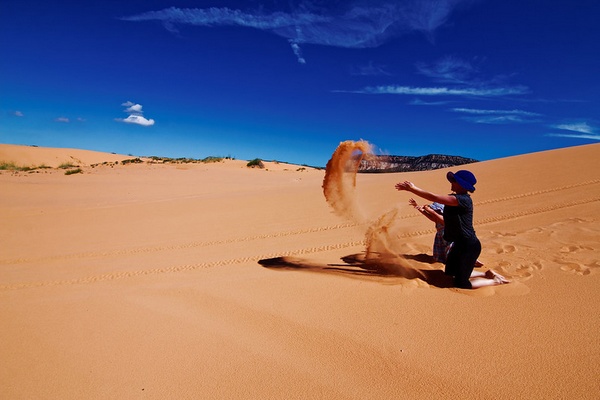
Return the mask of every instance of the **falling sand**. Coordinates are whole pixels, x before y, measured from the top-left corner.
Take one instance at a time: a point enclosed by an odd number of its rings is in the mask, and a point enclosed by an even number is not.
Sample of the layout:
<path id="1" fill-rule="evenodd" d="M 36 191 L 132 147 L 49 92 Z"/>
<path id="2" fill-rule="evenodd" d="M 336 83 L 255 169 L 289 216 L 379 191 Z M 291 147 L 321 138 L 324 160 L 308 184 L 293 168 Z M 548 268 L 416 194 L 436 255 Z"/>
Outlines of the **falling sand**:
<path id="1" fill-rule="evenodd" d="M 356 176 L 361 162 L 363 158 L 368 157 L 372 154 L 372 147 L 367 141 L 343 141 L 337 148 L 328 162 L 326 167 L 326 171 L 323 183 L 323 191 L 326 199 L 329 204 L 338 215 L 346 218 L 354 222 L 364 222 L 365 216 L 359 209 L 355 194 L 356 184 Z"/>
<path id="2" fill-rule="evenodd" d="M 356 177 L 362 159 L 373 159 L 373 146 L 367 142 L 362 141 L 345 141 L 340 143 L 327 164 L 323 185 L 323 191 L 327 202 L 333 209 L 336 214 L 358 224 L 367 227 L 365 235 L 365 266 L 370 269 L 375 269 L 385 273 L 411 279 L 424 277 L 422 272 L 411 267 L 410 263 L 399 253 L 398 249 L 401 244 L 396 232 L 398 228 L 397 209 L 395 208 L 385 213 L 374 221 L 368 221 L 356 195 Z"/>

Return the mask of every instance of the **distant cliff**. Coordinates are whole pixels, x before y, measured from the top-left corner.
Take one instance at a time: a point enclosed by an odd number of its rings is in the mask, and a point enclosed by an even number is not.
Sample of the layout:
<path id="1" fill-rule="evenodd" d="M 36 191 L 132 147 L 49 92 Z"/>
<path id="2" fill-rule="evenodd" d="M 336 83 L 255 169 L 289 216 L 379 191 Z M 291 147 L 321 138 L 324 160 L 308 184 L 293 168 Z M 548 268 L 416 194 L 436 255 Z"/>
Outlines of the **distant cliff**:
<path id="1" fill-rule="evenodd" d="M 420 171 L 431 170 L 449 167 L 478 162 L 478 160 L 456 156 L 433 154 L 423 156 L 371 156 L 367 159 L 362 160 L 359 167 L 359 172 L 364 173 L 406 172 L 413 171 Z"/>

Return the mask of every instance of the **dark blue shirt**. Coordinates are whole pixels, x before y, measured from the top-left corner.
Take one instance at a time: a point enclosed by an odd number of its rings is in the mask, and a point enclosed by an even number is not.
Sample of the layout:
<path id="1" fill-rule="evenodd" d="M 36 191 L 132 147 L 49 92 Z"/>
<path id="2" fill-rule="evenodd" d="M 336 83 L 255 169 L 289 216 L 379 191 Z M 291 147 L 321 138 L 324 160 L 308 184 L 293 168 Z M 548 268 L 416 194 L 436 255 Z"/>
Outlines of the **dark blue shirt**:
<path id="1" fill-rule="evenodd" d="M 444 239 L 449 242 L 457 242 L 476 238 L 476 234 L 473 225 L 473 203 L 469 194 L 451 194 L 457 198 L 458 202 L 458 206 L 451 206 L 447 205 L 444 207 L 443 216 L 445 225 L 444 232 Z"/>

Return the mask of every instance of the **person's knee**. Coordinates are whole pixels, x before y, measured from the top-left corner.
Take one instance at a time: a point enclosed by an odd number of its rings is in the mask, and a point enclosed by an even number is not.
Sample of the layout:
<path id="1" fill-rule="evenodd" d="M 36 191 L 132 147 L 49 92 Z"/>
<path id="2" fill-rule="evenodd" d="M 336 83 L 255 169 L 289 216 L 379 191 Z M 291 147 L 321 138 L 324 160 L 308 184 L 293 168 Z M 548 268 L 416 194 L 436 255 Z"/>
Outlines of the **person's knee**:
<path id="1" fill-rule="evenodd" d="M 458 288 L 465 289 L 472 289 L 472 285 L 469 279 L 463 279 L 455 278 L 454 281 L 454 286 Z"/>

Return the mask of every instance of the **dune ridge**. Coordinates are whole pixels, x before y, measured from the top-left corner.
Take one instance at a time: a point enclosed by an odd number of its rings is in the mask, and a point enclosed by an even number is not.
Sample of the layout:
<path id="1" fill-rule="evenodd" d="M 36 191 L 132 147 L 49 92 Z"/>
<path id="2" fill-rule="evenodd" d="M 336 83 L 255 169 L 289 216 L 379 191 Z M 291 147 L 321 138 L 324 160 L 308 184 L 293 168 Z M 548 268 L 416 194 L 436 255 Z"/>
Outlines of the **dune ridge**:
<path id="1" fill-rule="evenodd" d="M 142 164 L 85 167 L 115 155 L 99 154 L 99 159 L 80 157 L 84 174 L 0 172 L 0 244 L 0 317 L 4 323 L 0 335 L 0 391 L 10 399 L 48 398 L 135 399 L 191 398 L 390 399 L 497 398 L 596 399 L 600 394 L 595 372 L 600 361 L 600 317 L 597 311 L 600 279 L 600 173 L 599 144 L 593 144 L 476 163 L 459 167 L 472 170 L 479 180 L 475 194 L 475 227 L 483 245 L 482 262 L 512 279 L 512 284 L 468 291 L 445 287 L 438 279 L 443 266 L 430 260 L 434 227 L 407 203 L 409 195 L 395 190 L 394 183 L 408 179 L 431 191 L 450 190 L 444 175 L 451 169 L 378 175 L 356 174 L 346 167 L 354 150 L 347 152 L 339 170 L 336 192 L 351 199 L 336 198 L 325 193 L 332 172 L 273 164 L 263 170 L 246 168 L 242 161 L 211 164 L 171 165 Z M 42 148 L 12 148 L 0 144 L 15 163 L 41 163 Z M 74 152 L 63 150 L 52 151 L 61 163 Z M 389 258 L 369 260 L 368 253 L 394 255 Z M 381 231 L 371 247 L 368 230 Z"/>

